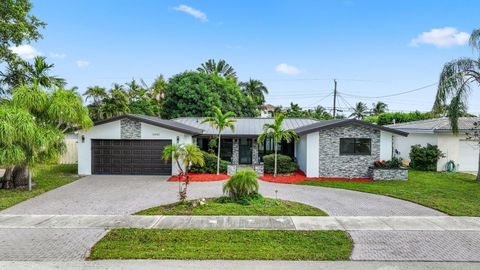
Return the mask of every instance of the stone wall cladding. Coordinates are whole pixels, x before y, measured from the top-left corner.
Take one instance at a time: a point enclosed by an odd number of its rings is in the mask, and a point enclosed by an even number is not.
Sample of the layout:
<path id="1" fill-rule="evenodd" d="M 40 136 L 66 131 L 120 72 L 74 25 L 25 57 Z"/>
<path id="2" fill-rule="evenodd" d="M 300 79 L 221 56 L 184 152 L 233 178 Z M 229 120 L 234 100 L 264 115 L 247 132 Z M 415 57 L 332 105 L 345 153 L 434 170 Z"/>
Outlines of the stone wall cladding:
<path id="1" fill-rule="evenodd" d="M 264 166 L 263 164 L 249 165 L 240 165 L 230 164 L 228 165 L 227 166 L 227 175 L 231 176 L 232 175 L 239 171 L 247 169 L 249 170 L 251 169 L 247 167 L 250 167 L 255 171 L 257 176 L 259 176 L 259 177 L 264 175 Z"/>
<path id="2" fill-rule="evenodd" d="M 347 126 L 339 127 L 326 130 L 319 132 L 319 149 L 320 153 L 319 158 L 319 177 L 325 177 L 359 178 L 371 178 L 371 173 L 369 173 L 369 167 L 371 167 L 374 161 L 380 159 L 380 132 L 379 130 L 351 124 Z M 340 138 L 371 138 L 371 155 L 340 155 Z"/>
<path id="3" fill-rule="evenodd" d="M 260 163 L 258 149 L 258 143 L 256 138 L 252 139 L 252 164 L 258 164 Z M 263 171 L 262 174 L 263 176 Z"/>
<path id="4" fill-rule="evenodd" d="M 125 118 L 126 119 L 122 119 L 120 123 L 121 127 L 121 139 L 141 139 L 141 123 L 137 121 L 135 121 Z"/>
<path id="5" fill-rule="evenodd" d="M 232 155 L 232 159 L 231 160 L 232 164 L 239 164 L 239 140 L 237 139 L 233 139 Z"/>
<path id="6" fill-rule="evenodd" d="M 404 180 L 404 181 L 408 180 L 408 170 L 406 169 L 374 169 L 373 172 L 373 180 L 377 181 L 380 180 L 384 180 L 388 181 L 395 180 Z"/>

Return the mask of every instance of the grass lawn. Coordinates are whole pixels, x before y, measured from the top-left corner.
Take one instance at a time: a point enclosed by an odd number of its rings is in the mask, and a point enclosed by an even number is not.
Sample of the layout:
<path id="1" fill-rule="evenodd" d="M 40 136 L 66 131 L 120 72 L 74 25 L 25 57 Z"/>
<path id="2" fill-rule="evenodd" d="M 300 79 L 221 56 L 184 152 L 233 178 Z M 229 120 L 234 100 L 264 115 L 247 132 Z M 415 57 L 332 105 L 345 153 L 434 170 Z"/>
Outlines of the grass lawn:
<path id="1" fill-rule="evenodd" d="M 197 260 L 212 259 L 253 260 L 348 260 L 353 244 L 347 233 L 340 231 L 277 231 L 255 230 L 171 230 L 149 229 L 113 229 L 93 247 L 89 259 L 95 260 L 108 259 L 192 259 Z"/>
<path id="2" fill-rule="evenodd" d="M 327 214 L 318 208 L 295 202 L 274 199 L 266 198 L 260 196 L 249 200 L 245 203 L 240 203 L 233 201 L 228 197 L 212 198 L 206 200 L 204 205 L 199 205 L 198 200 L 194 201 L 190 201 L 183 203 L 176 203 L 152 208 L 140 211 L 136 215 L 224 215 L 247 216 L 251 215 L 266 216 L 286 216 L 290 215 L 301 216 L 326 216 Z"/>
<path id="3" fill-rule="evenodd" d="M 49 165 L 47 166 L 42 166 L 36 169 L 34 173 L 33 180 L 35 184 L 32 191 L 30 192 L 26 190 L 8 190 L 0 189 L 0 211 L 23 201 L 36 196 L 45 192 L 69 183 L 80 178 L 77 174 L 77 165 Z"/>
<path id="4" fill-rule="evenodd" d="M 469 174 L 457 173 L 427 172 L 409 170 L 409 181 L 382 181 L 365 183 L 341 182 L 306 181 L 298 184 L 348 189 L 389 196 L 414 202 L 441 211 L 450 215 L 459 216 L 480 216 L 480 183 L 475 182 L 475 176 Z"/>

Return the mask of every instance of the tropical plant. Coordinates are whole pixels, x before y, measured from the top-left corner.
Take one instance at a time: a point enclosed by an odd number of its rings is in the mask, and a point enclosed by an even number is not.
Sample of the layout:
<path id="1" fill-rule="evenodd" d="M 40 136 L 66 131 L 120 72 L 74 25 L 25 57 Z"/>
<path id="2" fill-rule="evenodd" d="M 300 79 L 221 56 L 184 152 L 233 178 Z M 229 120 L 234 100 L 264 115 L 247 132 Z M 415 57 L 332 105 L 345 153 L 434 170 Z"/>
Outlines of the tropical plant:
<path id="1" fill-rule="evenodd" d="M 167 83 L 164 78 L 163 75 L 159 75 L 154 81 L 151 86 L 150 89 L 150 93 L 149 91 L 150 98 L 154 99 L 158 101 L 162 101 L 164 99 L 165 91 L 167 84 Z"/>
<path id="2" fill-rule="evenodd" d="M 476 58 L 463 58 L 451 61 L 445 64 L 441 72 L 436 97 L 432 111 L 437 114 L 441 113 L 446 106 L 449 119 L 453 134 L 459 134 L 458 120 L 463 110 L 464 112 L 468 106 L 468 98 L 471 92 L 471 88 L 480 86 L 480 57 Z M 474 50 L 480 51 L 480 29 L 476 29 L 471 32 L 469 43 Z M 477 173 L 477 181 L 480 181 L 480 166 Z"/>
<path id="3" fill-rule="evenodd" d="M 258 141 L 261 142 L 265 141 L 268 138 L 273 138 L 275 159 L 274 162 L 274 177 L 278 176 L 277 175 L 277 169 L 278 167 L 277 160 L 278 144 L 283 140 L 288 143 L 292 141 L 292 140 L 297 141 L 298 137 L 294 130 L 290 129 L 283 129 L 283 122 L 286 116 L 282 114 L 278 114 L 275 118 L 274 122 L 271 124 L 265 124 L 263 129 L 263 133 L 258 137 Z"/>
<path id="4" fill-rule="evenodd" d="M 232 78 L 236 80 L 236 73 L 233 67 L 229 65 L 226 61 L 222 59 L 218 61 L 218 64 L 214 59 L 210 59 L 204 63 L 201 64 L 201 67 L 197 68 L 197 71 L 204 73 L 218 75 L 216 76 L 221 76 L 225 78 Z"/>
<path id="5" fill-rule="evenodd" d="M 217 155 L 210 153 L 202 151 L 203 156 L 205 164 L 204 166 L 196 165 L 194 165 L 190 166 L 190 170 L 188 171 L 195 173 L 203 173 L 212 174 L 216 173 L 217 167 Z M 224 160 L 220 160 L 220 173 L 226 173 L 229 162 L 228 162 Z"/>
<path id="6" fill-rule="evenodd" d="M 285 155 L 279 154 L 277 156 L 278 174 L 287 174 L 296 172 L 298 169 L 298 165 L 294 162 L 293 162 L 291 157 Z M 267 155 L 263 156 L 264 165 L 264 169 L 266 173 L 272 174 L 274 173 L 275 165 L 275 155 L 273 154 L 269 154 L 271 155 Z"/>
<path id="7" fill-rule="evenodd" d="M 236 129 L 234 124 L 237 120 L 233 119 L 235 117 L 235 113 L 231 112 L 226 112 L 225 114 L 217 107 L 214 108 L 213 116 L 207 117 L 201 123 L 208 123 L 214 128 L 218 131 L 217 157 L 217 176 L 220 171 L 220 160 L 221 138 L 221 133 L 225 128 L 229 128 L 233 131 Z"/>
<path id="8" fill-rule="evenodd" d="M 108 97 L 107 93 L 105 88 L 98 86 L 92 86 L 94 87 L 88 87 L 83 95 L 84 97 L 85 95 L 85 100 L 87 101 L 91 99 L 93 101 L 93 105 L 99 108 L 103 100 L 104 99 Z"/>
<path id="9" fill-rule="evenodd" d="M 373 104 L 373 106 L 372 111 L 374 115 L 378 115 L 384 113 L 388 110 L 388 105 L 385 103 L 381 101 L 377 101 L 379 102 Z"/>
<path id="10" fill-rule="evenodd" d="M 202 152 L 195 144 L 173 144 L 165 147 L 162 154 L 162 158 L 167 161 L 173 159 L 177 165 L 178 171 L 177 175 L 179 184 L 179 200 L 183 202 L 187 199 L 187 188 L 190 180 L 188 174 L 190 166 L 195 165 L 204 166 L 205 164 Z"/>
<path id="11" fill-rule="evenodd" d="M 361 102 L 357 102 L 355 106 L 355 108 L 353 108 L 354 112 L 348 117 L 353 117 L 353 118 L 361 120 L 365 117 L 367 116 L 367 111 L 368 109 L 365 103 Z"/>
<path id="12" fill-rule="evenodd" d="M 251 170 L 242 171 L 238 172 L 231 176 L 231 178 L 224 184 L 223 188 L 223 192 L 230 197 L 235 200 L 239 200 L 243 198 L 257 194 L 259 186 L 257 177 L 255 172 Z"/>
<path id="13" fill-rule="evenodd" d="M 445 156 L 439 148 L 435 145 L 427 144 L 427 146 L 423 147 L 420 145 L 415 145 L 411 146 L 411 151 L 409 155 L 411 160 L 410 166 L 414 169 L 426 171 L 437 171 L 437 163 L 439 159 Z"/>
<path id="14" fill-rule="evenodd" d="M 254 102 L 260 107 L 265 101 L 265 94 L 268 94 L 268 90 L 266 86 L 259 80 L 250 79 L 246 82 L 242 82 L 238 85 L 240 86 L 243 93 L 247 96 L 251 97 Z"/>

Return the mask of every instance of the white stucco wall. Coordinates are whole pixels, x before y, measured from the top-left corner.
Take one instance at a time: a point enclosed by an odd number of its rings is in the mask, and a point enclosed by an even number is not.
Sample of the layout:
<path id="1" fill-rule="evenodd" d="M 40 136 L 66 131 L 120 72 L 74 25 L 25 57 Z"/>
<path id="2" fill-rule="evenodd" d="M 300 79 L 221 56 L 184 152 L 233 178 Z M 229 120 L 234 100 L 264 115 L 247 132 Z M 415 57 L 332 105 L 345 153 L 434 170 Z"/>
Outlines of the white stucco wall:
<path id="1" fill-rule="evenodd" d="M 296 150 L 297 163 L 298 163 L 300 169 L 305 173 L 307 177 L 318 177 L 319 175 L 319 132 L 312 132 L 314 133 L 307 134 L 300 137 L 297 143 Z"/>
<path id="2" fill-rule="evenodd" d="M 392 157 L 392 140 L 393 134 L 388 132 L 382 131 L 381 130 L 380 141 L 380 160 L 390 160 Z"/>
<path id="3" fill-rule="evenodd" d="M 306 172 L 306 154 L 307 144 L 307 135 L 302 135 L 304 136 L 300 136 L 300 137 L 295 148 L 295 153 L 297 161 L 298 164 L 301 171 Z"/>
<path id="4" fill-rule="evenodd" d="M 91 175 L 91 139 L 121 139 L 120 124 L 120 120 L 117 121 L 111 122 L 95 126 L 89 130 L 79 132 L 78 155 L 78 173 L 81 175 Z M 192 143 L 192 136 L 187 134 L 144 123 L 141 123 L 141 139 L 171 140 L 173 144 L 177 143 L 177 136 L 178 138 L 178 143 Z M 178 170 L 177 165 L 172 162 L 172 173 L 176 174 Z M 85 140 L 83 143 L 80 136 L 85 135 Z"/>
<path id="5" fill-rule="evenodd" d="M 438 145 L 438 141 L 436 135 L 432 134 L 409 134 L 408 137 L 399 136 L 394 134 L 393 141 L 394 149 L 400 152 L 399 155 L 402 159 L 410 161 L 410 157 L 409 156 L 412 145 L 421 144 L 419 145 L 425 146 L 429 143 L 433 145 Z"/>

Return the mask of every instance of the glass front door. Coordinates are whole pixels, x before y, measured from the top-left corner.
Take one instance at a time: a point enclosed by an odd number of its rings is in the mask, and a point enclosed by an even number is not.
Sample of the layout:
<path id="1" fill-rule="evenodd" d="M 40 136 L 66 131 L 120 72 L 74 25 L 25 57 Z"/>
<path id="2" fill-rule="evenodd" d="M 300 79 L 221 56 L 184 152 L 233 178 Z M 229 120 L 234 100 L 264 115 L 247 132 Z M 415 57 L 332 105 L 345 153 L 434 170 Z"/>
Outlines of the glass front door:
<path id="1" fill-rule="evenodd" d="M 252 164 L 252 139 L 248 138 L 242 138 L 240 139 L 239 140 L 239 163 L 242 164 Z"/>

